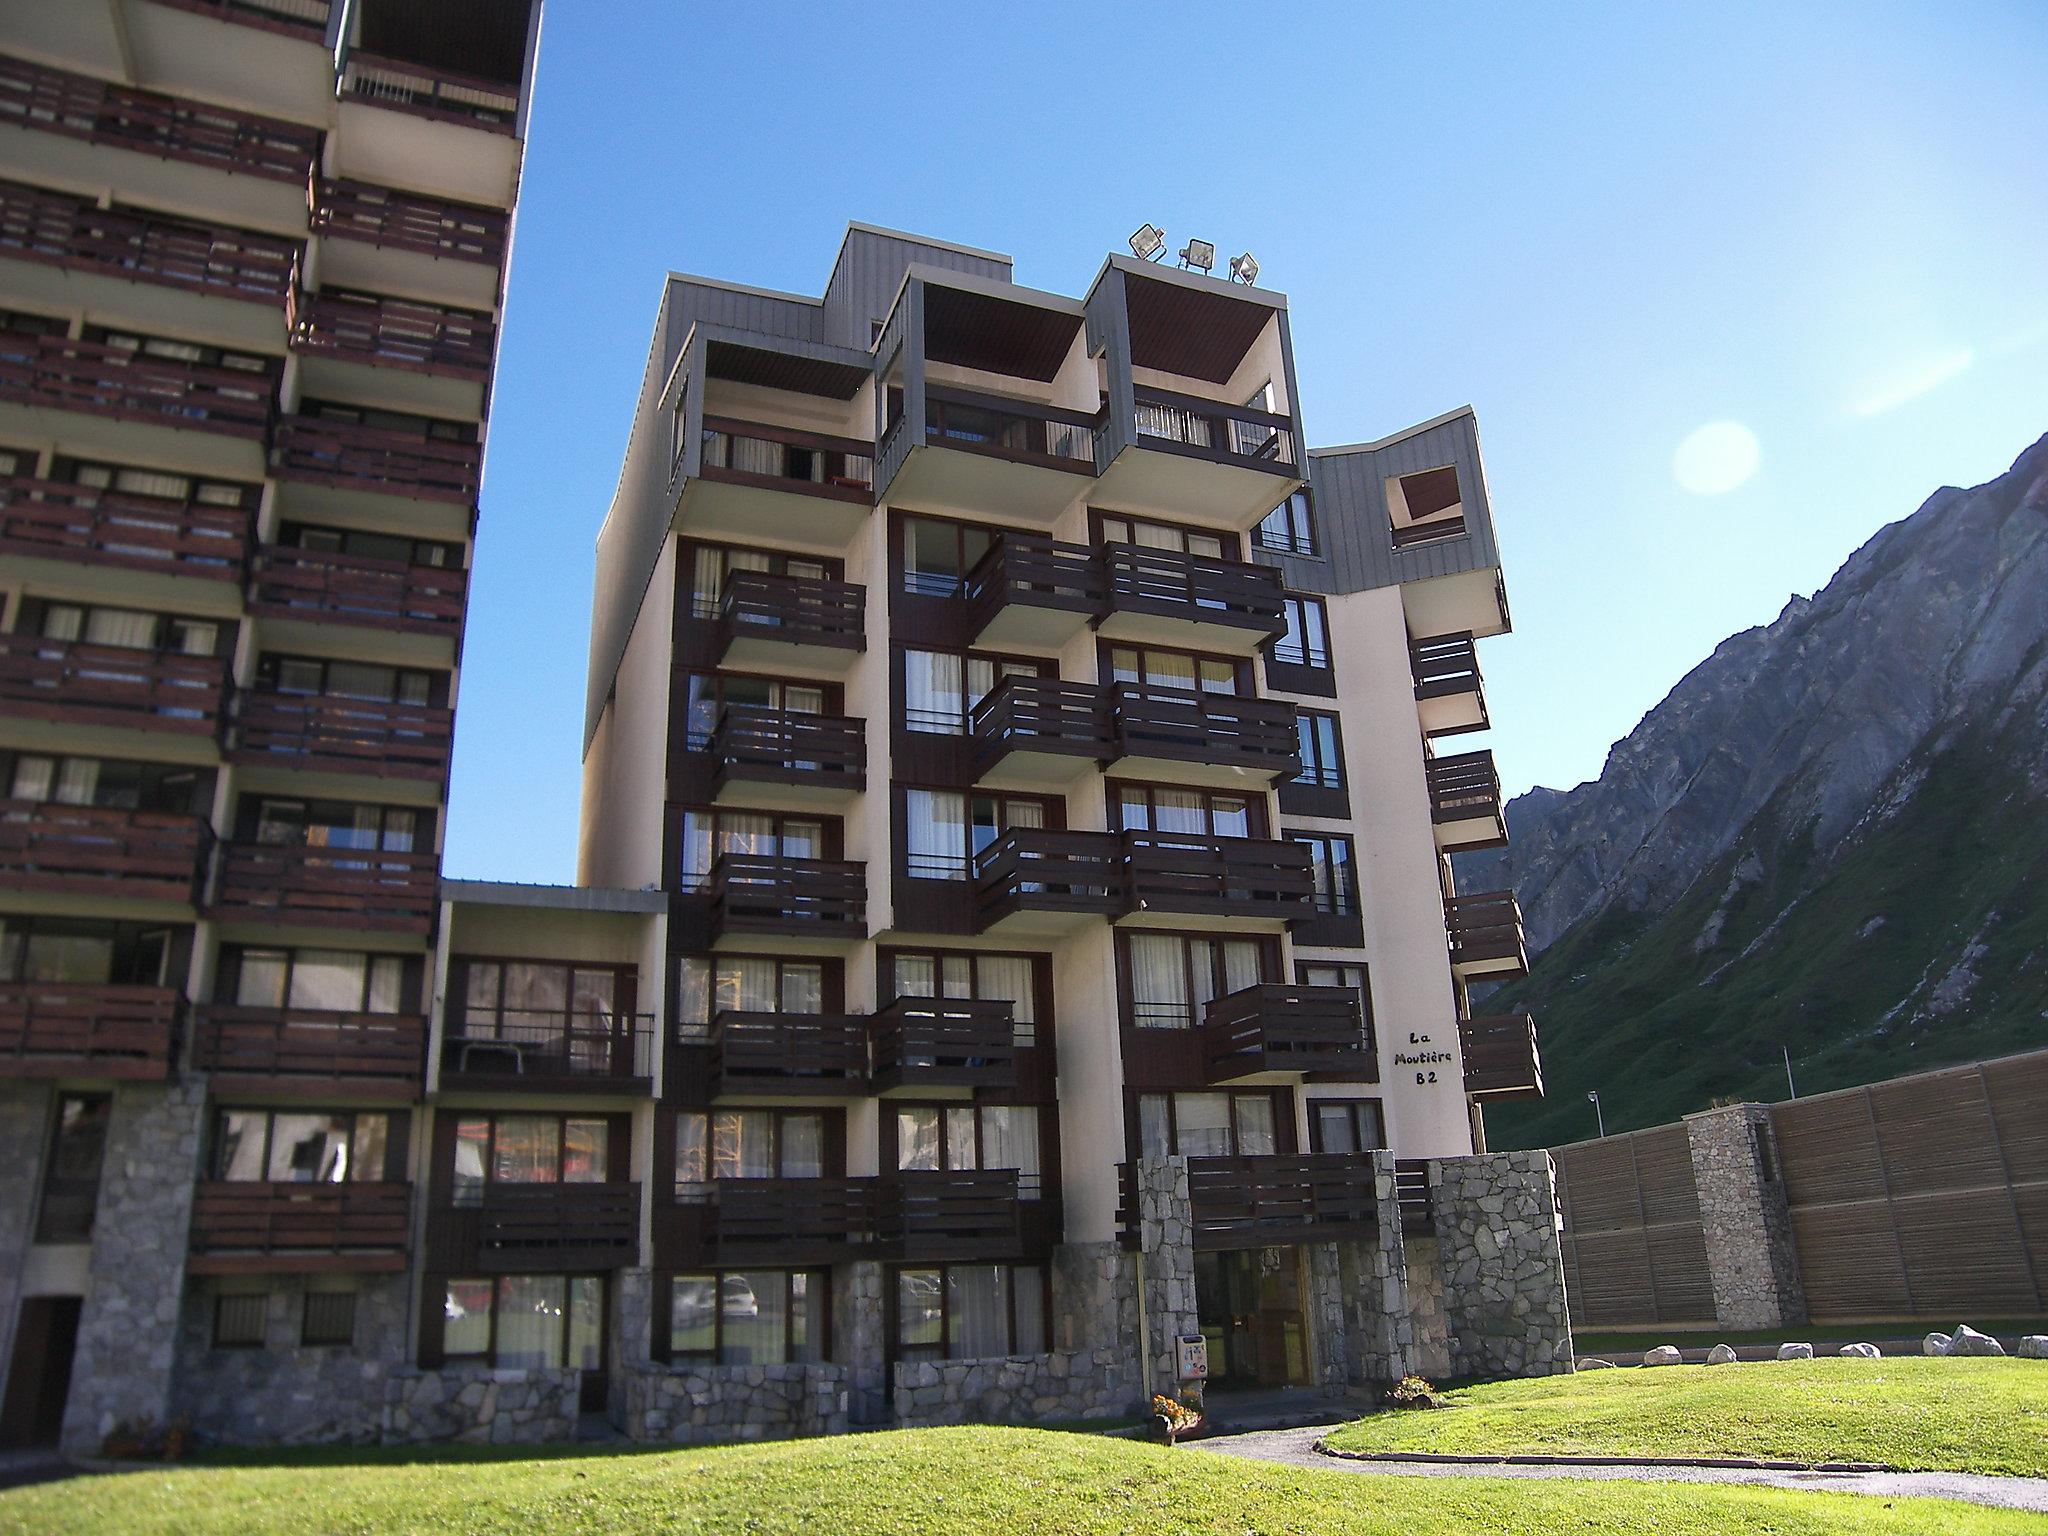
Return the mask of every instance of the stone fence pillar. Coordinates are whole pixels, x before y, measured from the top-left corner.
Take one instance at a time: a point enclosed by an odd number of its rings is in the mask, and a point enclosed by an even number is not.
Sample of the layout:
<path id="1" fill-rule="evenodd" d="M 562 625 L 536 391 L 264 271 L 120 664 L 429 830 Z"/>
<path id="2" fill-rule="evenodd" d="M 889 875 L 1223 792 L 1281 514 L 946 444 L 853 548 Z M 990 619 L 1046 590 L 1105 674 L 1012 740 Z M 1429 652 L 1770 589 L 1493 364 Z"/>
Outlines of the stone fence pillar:
<path id="1" fill-rule="evenodd" d="M 1553 1167 L 1548 1151 L 1538 1150 L 1434 1160 L 1429 1164 L 1432 1213 L 1439 1251 L 1453 1377 L 1533 1376 L 1572 1371 L 1573 1359 Z"/>
<path id="2" fill-rule="evenodd" d="M 1768 1108 L 1757 1104 L 1739 1104 L 1684 1117 L 1718 1325 L 1731 1330 L 1759 1330 L 1806 1323 L 1807 1314 L 1794 1237 Z"/>
<path id="3" fill-rule="evenodd" d="M 1176 1336 L 1199 1332 L 1193 1261 L 1193 1227 L 1186 1157 L 1140 1158 L 1134 1165 L 1139 1224 L 1140 1314 L 1145 1323 L 1139 1347 L 1150 1361 L 1151 1392 L 1173 1395 L 1179 1391 L 1175 1345 Z"/>

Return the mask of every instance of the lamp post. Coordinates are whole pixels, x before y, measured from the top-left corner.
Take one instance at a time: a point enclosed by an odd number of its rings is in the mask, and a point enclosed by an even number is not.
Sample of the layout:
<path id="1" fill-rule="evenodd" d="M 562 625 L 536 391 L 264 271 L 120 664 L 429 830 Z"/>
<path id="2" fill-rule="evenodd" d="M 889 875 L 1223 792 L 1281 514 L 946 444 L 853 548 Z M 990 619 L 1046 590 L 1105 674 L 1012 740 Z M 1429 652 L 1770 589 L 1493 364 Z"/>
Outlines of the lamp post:
<path id="1" fill-rule="evenodd" d="M 1604 1112 L 1602 1108 L 1599 1091 L 1595 1090 L 1588 1091 L 1587 1097 L 1595 1109 L 1599 1137 L 1604 1139 Z"/>

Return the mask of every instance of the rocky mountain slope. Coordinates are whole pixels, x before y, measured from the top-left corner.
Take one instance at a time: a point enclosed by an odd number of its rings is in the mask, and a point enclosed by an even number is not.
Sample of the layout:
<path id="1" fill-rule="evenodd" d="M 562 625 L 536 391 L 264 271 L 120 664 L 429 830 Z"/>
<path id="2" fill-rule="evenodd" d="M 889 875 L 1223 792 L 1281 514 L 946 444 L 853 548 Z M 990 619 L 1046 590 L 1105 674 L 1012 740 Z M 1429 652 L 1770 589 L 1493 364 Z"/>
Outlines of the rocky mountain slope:
<path id="1" fill-rule="evenodd" d="M 1534 1009 L 1542 1035 L 1549 1099 L 1490 1111 L 1489 1138 L 1499 1148 L 1557 1142 L 1592 1134 L 1586 1089 L 1600 1090 L 1610 1131 L 1668 1120 L 1723 1096 L 1782 1097 L 1787 1049 L 1802 1093 L 2048 1043 L 2048 436 L 1997 480 L 1973 490 L 1940 489 L 1911 516 L 1880 531 L 1813 598 L 1794 598 L 1774 622 L 1729 638 L 1613 748 L 1600 778 L 1569 791 L 1536 788 L 1509 805 L 1510 847 L 1459 860 L 1462 889 L 1515 888 L 1535 951 L 1531 975 L 1486 1003 Z"/>

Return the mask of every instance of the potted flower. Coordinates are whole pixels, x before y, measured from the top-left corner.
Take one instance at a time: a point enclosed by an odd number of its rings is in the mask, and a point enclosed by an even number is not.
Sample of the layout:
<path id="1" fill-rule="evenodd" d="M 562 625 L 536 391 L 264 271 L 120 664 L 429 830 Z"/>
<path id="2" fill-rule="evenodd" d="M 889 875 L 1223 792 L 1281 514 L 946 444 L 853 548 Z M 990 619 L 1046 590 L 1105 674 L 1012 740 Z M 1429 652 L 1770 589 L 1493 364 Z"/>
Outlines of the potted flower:
<path id="1" fill-rule="evenodd" d="M 1205 1422 L 1204 1416 L 1199 1410 L 1186 1406 L 1169 1396 L 1155 1395 L 1151 1401 L 1153 1414 L 1166 1444 L 1170 1446 L 1199 1430 Z"/>

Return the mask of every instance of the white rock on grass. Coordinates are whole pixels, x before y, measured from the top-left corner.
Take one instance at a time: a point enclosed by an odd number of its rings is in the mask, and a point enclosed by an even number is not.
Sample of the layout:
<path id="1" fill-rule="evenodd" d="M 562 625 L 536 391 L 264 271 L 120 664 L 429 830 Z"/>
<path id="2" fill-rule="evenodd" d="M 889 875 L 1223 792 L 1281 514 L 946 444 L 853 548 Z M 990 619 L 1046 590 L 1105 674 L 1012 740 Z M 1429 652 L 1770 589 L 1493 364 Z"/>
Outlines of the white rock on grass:
<path id="1" fill-rule="evenodd" d="M 1838 1352 L 1840 1356 L 1846 1357 L 1872 1359 L 1881 1358 L 1881 1351 L 1874 1345 L 1867 1342 L 1844 1344 Z"/>
<path id="2" fill-rule="evenodd" d="M 1648 1367 L 1653 1366 L 1674 1365 L 1682 1363 L 1682 1353 L 1676 1346 L 1665 1345 L 1656 1347 L 1646 1352 L 1642 1358 L 1642 1365 Z"/>
<path id="3" fill-rule="evenodd" d="M 1718 1343 L 1708 1353 L 1704 1363 L 1709 1366 L 1737 1363 L 1738 1357 L 1734 1348 L 1724 1343 Z"/>
<path id="4" fill-rule="evenodd" d="M 1801 1342 L 1789 1342 L 1780 1345 L 1776 1357 L 1779 1361 L 1811 1360 L 1814 1356 L 1813 1346 L 1809 1343 Z"/>
<path id="5" fill-rule="evenodd" d="M 1960 1356 L 2004 1356 L 2004 1350 L 1997 1340 L 1966 1325 L 1960 1325 L 1950 1339 L 1950 1354 Z"/>
<path id="6" fill-rule="evenodd" d="M 1581 1371 L 1588 1371 L 1614 1368 L 1614 1362 L 1605 1359 L 1593 1357 L 1587 1357 L 1576 1360 L 1575 1369 Z"/>
<path id="7" fill-rule="evenodd" d="M 2017 1353 L 2020 1358 L 2048 1360 L 2048 1335 L 2023 1335 Z"/>
<path id="8" fill-rule="evenodd" d="M 1923 1354 L 1930 1357 L 1942 1357 L 1951 1354 L 1951 1341 L 1947 1335 L 1940 1333 L 1930 1333 L 1923 1339 Z"/>

